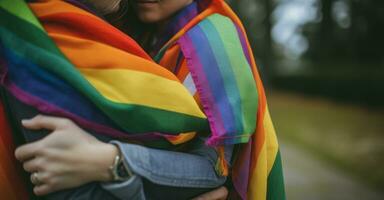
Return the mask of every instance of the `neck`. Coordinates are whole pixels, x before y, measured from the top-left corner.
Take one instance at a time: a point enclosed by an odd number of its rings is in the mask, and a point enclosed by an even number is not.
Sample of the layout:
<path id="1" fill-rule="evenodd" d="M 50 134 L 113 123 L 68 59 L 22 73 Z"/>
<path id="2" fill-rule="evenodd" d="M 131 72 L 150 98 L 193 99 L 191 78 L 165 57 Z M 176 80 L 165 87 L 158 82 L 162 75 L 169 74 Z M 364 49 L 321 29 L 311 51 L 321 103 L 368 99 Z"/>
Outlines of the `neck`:
<path id="1" fill-rule="evenodd" d="M 163 31 L 167 26 L 168 24 L 174 16 L 186 7 L 192 3 L 193 3 L 194 0 L 191 0 L 187 1 L 183 7 L 174 14 L 169 17 L 165 19 L 155 23 L 156 28 L 156 32 L 159 33 Z"/>
<path id="2" fill-rule="evenodd" d="M 171 19 L 169 18 L 165 19 L 167 20 L 162 20 L 162 21 L 155 24 L 156 28 L 156 32 L 159 33 L 161 33 L 166 28 L 169 23 Z"/>

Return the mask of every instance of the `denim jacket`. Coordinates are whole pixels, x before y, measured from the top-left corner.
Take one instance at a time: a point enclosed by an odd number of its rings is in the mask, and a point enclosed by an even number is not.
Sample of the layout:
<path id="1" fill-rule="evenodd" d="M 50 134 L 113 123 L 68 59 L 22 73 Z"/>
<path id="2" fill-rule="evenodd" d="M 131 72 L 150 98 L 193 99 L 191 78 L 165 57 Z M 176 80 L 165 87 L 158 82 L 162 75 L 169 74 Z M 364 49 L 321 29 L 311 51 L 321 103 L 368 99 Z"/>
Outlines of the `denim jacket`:
<path id="1" fill-rule="evenodd" d="M 214 148 L 206 146 L 204 142 L 204 138 L 196 138 L 187 152 L 179 152 L 155 149 L 142 146 L 115 141 L 111 141 L 111 143 L 118 145 L 128 165 L 135 175 L 125 182 L 95 183 L 91 183 L 77 188 L 61 191 L 39 198 L 31 196 L 31 199 L 62 200 L 82 200 L 89 199 L 98 200 L 133 199 L 190 199 L 200 194 L 211 190 L 224 184 L 226 178 L 216 174 L 215 166 L 218 158 L 218 154 Z M 18 122 L 22 119 L 34 117 L 38 112 L 30 107 L 21 103 L 12 96 L 2 90 L 2 97 L 0 100 L 4 102 L 11 121 Z M 19 124 L 15 124 L 14 135 L 20 143 L 31 142 L 40 139 L 46 135 L 45 131 L 40 131 L 26 130 Z M 228 162 L 231 159 L 233 147 L 226 147 L 225 157 Z M 97 137 L 101 140 L 108 141 L 108 138 Z"/>
<path id="2" fill-rule="evenodd" d="M 129 180 L 119 183 L 105 183 L 101 186 L 119 199 L 182 199 L 191 198 L 203 192 L 211 190 L 224 184 L 227 178 L 217 175 L 215 168 L 218 156 L 214 148 L 206 146 L 203 138 L 197 138 L 189 151 L 184 153 L 180 152 L 154 149 L 137 145 L 124 143 L 117 141 L 112 141 L 112 143 L 118 145 L 130 169 L 134 174 Z M 230 160 L 232 153 L 232 147 L 227 147 L 225 152 L 226 160 Z"/>

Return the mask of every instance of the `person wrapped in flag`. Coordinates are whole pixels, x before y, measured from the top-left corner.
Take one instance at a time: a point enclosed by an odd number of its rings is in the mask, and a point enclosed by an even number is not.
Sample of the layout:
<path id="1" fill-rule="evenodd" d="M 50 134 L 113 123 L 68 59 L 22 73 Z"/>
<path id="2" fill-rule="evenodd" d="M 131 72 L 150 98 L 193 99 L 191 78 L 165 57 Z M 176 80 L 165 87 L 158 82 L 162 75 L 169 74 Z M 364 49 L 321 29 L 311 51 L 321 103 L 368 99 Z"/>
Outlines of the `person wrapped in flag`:
<path id="1" fill-rule="evenodd" d="M 0 20 L 2 83 L 7 94 L 42 113 L 56 117 L 40 116 L 24 121 L 22 125 L 29 129 L 48 129 L 53 132 L 42 140 L 23 146 L 16 151 L 18 159 L 24 161 L 24 168 L 32 173 L 31 178 L 35 185 L 35 193 L 44 194 L 61 189 L 77 187 L 90 182 L 111 180 L 117 177 L 108 169 L 119 153 L 115 146 L 102 142 L 87 134 L 113 141 L 121 149 L 120 156 L 128 166 L 128 176 L 119 174 L 117 178 L 123 178 L 124 182 L 103 184 L 103 188 L 109 191 L 119 198 L 127 198 L 127 191 L 135 185 L 139 194 L 152 198 L 148 188 L 157 188 L 153 184 L 184 188 L 214 188 L 227 180 L 231 199 L 285 199 L 280 158 L 276 137 L 268 111 L 264 92 L 243 25 L 223 0 L 176 1 L 172 0 L 152 1 L 130 1 L 140 22 L 147 23 L 142 31 L 133 24 L 127 23 L 129 33 L 144 45 L 157 64 L 131 39 L 103 21 L 79 1 L 39 1 L 28 4 L 33 13 L 20 1 L 3 0 L 0 4 L 2 16 Z M 9 174 L 1 179 L 1 187 L 11 196 L 21 195 L 9 181 L 17 173 L 10 153 L 13 149 L 4 145 L 11 141 L 8 134 L 1 137 L 5 148 L 0 149 L 9 162 L 0 168 Z M 75 172 L 66 174 L 42 167 L 43 159 L 53 165 L 64 155 L 74 158 L 72 163 L 80 163 L 80 166 L 66 166 L 67 171 Z M 44 177 L 55 178 L 60 187 L 52 188 L 44 181 Z M 46 155 L 38 150 L 51 148 L 51 152 L 61 152 L 55 155 Z M 18 181 L 18 190 L 23 191 L 22 182 Z M 82 163 L 92 164 L 93 168 L 81 166 Z M 70 141 L 67 136 L 75 137 L 78 142 Z M 190 155 L 192 149 L 204 150 Z M 91 159 L 93 155 L 100 155 L 100 159 Z M 83 153 L 73 156 L 80 148 Z M 205 145 L 198 141 L 206 138 Z M 181 190 L 184 195 L 191 191 Z"/>

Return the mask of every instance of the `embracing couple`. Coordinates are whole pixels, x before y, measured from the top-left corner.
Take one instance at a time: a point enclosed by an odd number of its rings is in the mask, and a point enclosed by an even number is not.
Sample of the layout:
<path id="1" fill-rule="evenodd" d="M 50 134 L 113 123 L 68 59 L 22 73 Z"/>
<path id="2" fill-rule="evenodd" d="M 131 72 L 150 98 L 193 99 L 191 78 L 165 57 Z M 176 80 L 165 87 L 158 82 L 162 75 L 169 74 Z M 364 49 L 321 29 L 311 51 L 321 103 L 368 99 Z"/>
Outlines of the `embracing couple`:
<path id="1" fill-rule="evenodd" d="M 285 199 L 281 162 L 276 136 L 269 114 L 263 87 L 243 25 L 224 0 L 31 0 L 26 2 L 21 0 L 0 0 L 0 69 L 2 95 L 0 105 L 0 193 L 4 199 L 225 199 L 279 200 Z"/>

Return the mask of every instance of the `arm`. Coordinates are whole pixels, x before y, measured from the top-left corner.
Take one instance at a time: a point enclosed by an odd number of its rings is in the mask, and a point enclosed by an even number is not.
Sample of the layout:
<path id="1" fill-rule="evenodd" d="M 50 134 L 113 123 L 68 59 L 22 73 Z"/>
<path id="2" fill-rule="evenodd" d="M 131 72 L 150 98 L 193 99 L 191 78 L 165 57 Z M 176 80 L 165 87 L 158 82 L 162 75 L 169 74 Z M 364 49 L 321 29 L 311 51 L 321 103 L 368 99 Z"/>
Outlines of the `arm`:
<path id="1" fill-rule="evenodd" d="M 159 196 L 166 197 L 170 199 L 189 199 L 203 193 L 223 185 L 227 177 L 218 176 L 214 168 L 218 157 L 215 150 L 205 145 L 203 138 L 196 138 L 191 145 L 191 150 L 185 153 L 170 151 L 154 149 L 141 146 L 114 141 L 120 148 L 130 169 L 143 180 L 144 192 L 148 198 Z M 119 197 L 126 196 L 129 191 L 129 186 L 116 184 L 105 184 L 104 188 L 115 194 L 119 194 Z M 229 161 L 233 150 L 229 147 L 227 150 L 227 159 Z M 114 188 L 112 192 L 110 188 Z"/>
<path id="2" fill-rule="evenodd" d="M 23 125 L 30 129 L 37 129 L 46 128 L 54 131 L 43 139 L 33 143 L 21 147 L 16 151 L 16 155 L 19 160 L 24 161 L 24 168 L 30 172 L 39 172 L 40 181 L 43 183 L 35 187 L 35 193 L 39 195 L 44 195 L 56 191 L 79 186 L 94 181 L 110 181 L 111 177 L 107 170 L 112 163 L 112 160 L 117 153 L 115 145 L 101 142 L 92 136 L 86 133 L 68 120 L 59 118 L 40 116 L 28 121 L 23 121 Z M 193 155 L 152 149 L 135 145 L 124 144 L 123 150 L 123 154 L 127 154 L 127 151 L 136 153 L 129 153 L 132 164 L 134 158 L 137 161 L 141 159 L 139 155 L 152 154 L 156 153 L 164 157 L 171 156 L 166 163 L 161 163 L 167 160 L 162 159 L 158 156 L 147 157 L 151 162 L 146 163 L 142 160 L 140 165 L 147 165 L 153 162 L 160 164 L 164 164 L 165 171 L 172 175 L 174 170 L 169 167 L 175 165 L 174 159 L 178 159 L 185 156 L 192 156 L 186 159 L 191 159 L 200 167 L 208 167 L 207 173 L 195 182 L 181 181 L 183 187 L 191 187 L 205 188 L 201 190 L 190 188 L 184 188 L 186 192 L 178 192 L 185 195 L 188 191 L 191 197 L 216 187 L 224 182 L 225 178 L 216 176 L 212 163 L 202 156 L 198 156 L 199 151 L 194 152 L 198 155 Z M 152 172 L 156 172 L 157 168 L 147 169 L 146 172 L 141 172 L 133 165 L 129 165 L 138 172 L 136 184 L 128 184 L 131 180 L 125 183 L 104 186 L 108 191 L 116 193 L 123 188 L 128 191 L 124 196 L 132 194 L 132 185 L 140 185 L 140 179 L 142 182 L 144 190 L 149 194 L 155 191 L 173 195 L 177 192 L 169 193 L 169 191 L 174 191 L 181 188 L 173 184 L 174 187 L 166 187 L 147 181 L 147 177 L 160 183 L 165 184 L 171 184 L 174 177 L 169 176 L 159 181 L 161 174 L 157 174 L 150 176 Z M 184 165 L 178 165 L 178 173 L 189 173 L 182 167 L 190 165 L 197 165 L 194 163 L 184 163 Z M 195 173 L 190 173 L 188 177 L 199 176 L 202 171 L 195 171 Z M 141 175 L 148 176 L 142 180 Z M 199 183 L 204 185 L 197 187 Z M 201 181 L 209 181 L 206 183 Z"/>

